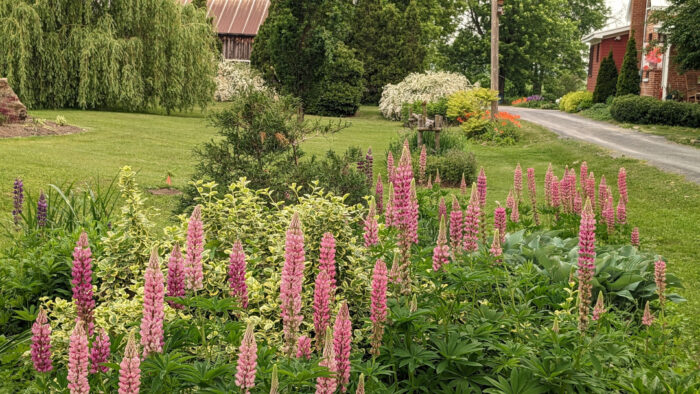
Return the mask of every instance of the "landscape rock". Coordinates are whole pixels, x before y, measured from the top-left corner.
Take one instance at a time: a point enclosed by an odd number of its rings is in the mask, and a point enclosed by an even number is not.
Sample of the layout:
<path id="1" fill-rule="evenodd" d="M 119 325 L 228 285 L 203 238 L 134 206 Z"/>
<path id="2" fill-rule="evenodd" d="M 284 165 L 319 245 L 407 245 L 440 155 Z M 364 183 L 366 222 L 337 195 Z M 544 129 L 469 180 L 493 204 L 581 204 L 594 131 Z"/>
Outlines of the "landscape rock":
<path id="1" fill-rule="evenodd" d="M 27 109 L 25 105 L 21 103 L 18 97 L 10 86 L 8 80 L 5 78 L 0 78 L 0 114 L 5 118 L 4 123 L 17 123 L 24 122 L 27 117 Z"/>

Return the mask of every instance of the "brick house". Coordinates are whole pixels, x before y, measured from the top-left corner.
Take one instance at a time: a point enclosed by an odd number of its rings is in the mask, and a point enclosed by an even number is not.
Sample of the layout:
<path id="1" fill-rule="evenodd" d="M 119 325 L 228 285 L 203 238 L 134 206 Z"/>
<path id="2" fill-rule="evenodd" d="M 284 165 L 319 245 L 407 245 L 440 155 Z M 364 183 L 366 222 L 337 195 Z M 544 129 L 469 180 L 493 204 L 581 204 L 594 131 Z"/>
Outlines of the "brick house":
<path id="1" fill-rule="evenodd" d="M 620 27 L 594 32 L 584 37 L 582 41 L 590 45 L 589 56 L 589 65 L 587 81 L 587 90 L 594 91 L 600 63 L 612 50 L 615 63 L 619 71 L 630 34 L 634 34 L 638 53 L 639 67 L 642 77 L 640 87 L 641 95 L 665 99 L 679 96 L 686 100 L 698 102 L 700 98 L 700 70 L 691 70 L 680 74 L 674 61 L 675 49 L 671 44 L 664 49 L 660 44 L 664 43 L 666 37 L 658 32 L 659 26 L 649 20 L 654 11 L 665 8 L 669 4 L 664 0 L 630 0 L 627 12 L 627 25 Z"/>

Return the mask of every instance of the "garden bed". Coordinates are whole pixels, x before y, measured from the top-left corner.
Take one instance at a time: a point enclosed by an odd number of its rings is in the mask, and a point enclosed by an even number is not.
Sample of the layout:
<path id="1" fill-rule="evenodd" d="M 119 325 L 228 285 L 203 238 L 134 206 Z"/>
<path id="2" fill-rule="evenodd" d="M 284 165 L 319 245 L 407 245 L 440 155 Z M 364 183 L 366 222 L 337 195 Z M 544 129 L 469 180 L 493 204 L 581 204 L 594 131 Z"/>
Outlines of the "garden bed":
<path id="1" fill-rule="evenodd" d="M 41 121 L 37 119 L 29 118 L 23 123 L 11 123 L 0 125 L 0 138 L 25 137 L 34 136 L 57 135 L 65 135 L 78 133 L 85 130 L 79 127 L 71 125 L 60 125 L 54 122 L 48 121 Z"/>

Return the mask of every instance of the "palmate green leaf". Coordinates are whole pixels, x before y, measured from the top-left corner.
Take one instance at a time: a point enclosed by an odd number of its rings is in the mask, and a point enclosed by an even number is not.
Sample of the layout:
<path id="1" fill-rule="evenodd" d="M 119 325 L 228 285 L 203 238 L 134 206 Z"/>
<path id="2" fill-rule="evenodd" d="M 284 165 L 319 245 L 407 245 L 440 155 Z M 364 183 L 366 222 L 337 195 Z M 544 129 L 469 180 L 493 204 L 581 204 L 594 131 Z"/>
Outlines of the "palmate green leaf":
<path id="1" fill-rule="evenodd" d="M 410 343 L 408 348 L 399 349 L 394 352 L 394 356 L 398 359 L 398 365 L 401 367 L 407 367 L 411 373 L 415 372 L 418 368 L 423 367 L 436 368 L 433 361 L 438 358 L 438 354 L 432 351 L 426 349 L 421 345 L 414 343 Z"/>
<path id="2" fill-rule="evenodd" d="M 525 370 L 517 368 L 512 370 L 509 379 L 499 375 L 497 380 L 487 376 L 486 379 L 494 387 L 484 390 L 485 393 L 502 394 L 538 394 L 548 392 L 547 388 L 538 383 L 534 378 L 530 372 Z"/>

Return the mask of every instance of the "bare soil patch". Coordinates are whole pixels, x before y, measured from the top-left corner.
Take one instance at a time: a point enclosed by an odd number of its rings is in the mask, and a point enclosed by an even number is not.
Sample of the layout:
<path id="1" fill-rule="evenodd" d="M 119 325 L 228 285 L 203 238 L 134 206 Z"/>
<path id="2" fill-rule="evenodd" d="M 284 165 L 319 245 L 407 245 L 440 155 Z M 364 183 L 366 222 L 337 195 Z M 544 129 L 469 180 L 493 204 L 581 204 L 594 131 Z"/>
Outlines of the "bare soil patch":
<path id="1" fill-rule="evenodd" d="M 157 189 L 149 189 L 148 192 L 154 195 L 179 195 L 183 193 L 180 190 L 172 188 L 161 188 Z"/>
<path id="2" fill-rule="evenodd" d="M 68 125 L 59 125 L 50 121 L 40 121 L 28 118 L 24 123 L 9 123 L 0 125 L 0 138 L 22 137 L 33 136 L 58 135 L 62 135 L 78 133 L 85 130 L 76 126 Z"/>

